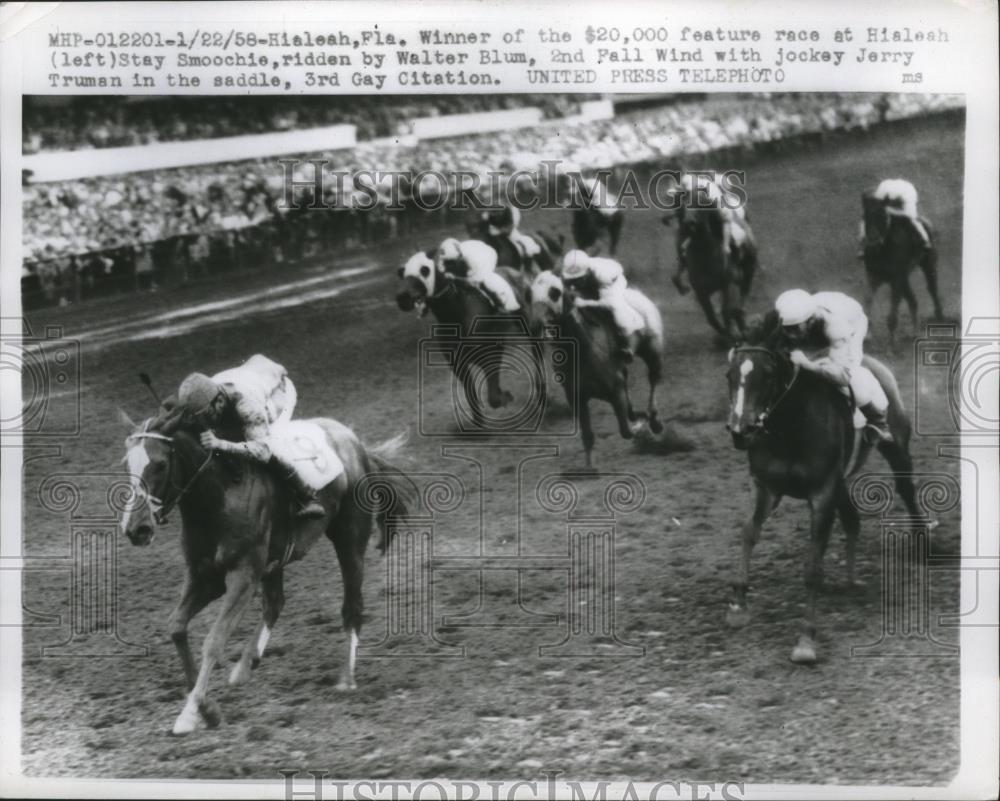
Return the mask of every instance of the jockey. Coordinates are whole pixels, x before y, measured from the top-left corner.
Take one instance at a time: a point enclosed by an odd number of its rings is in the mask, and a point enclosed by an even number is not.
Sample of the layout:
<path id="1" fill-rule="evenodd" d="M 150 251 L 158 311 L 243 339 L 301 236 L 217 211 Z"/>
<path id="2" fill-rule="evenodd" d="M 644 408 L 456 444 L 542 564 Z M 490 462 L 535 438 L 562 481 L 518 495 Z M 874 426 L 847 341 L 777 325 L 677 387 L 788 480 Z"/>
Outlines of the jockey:
<path id="1" fill-rule="evenodd" d="M 295 388 L 282 366 L 261 355 L 255 355 L 241 366 L 218 373 L 211 377 L 196 372 L 184 378 L 178 391 L 178 401 L 207 429 L 200 434 L 203 446 L 219 452 L 234 454 L 266 464 L 273 460 L 279 465 L 298 502 L 297 518 L 318 518 L 326 514 L 314 490 L 304 483 L 293 464 L 280 460 L 275 454 L 270 441 L 272 424 L 290 420 L 297 399 Z"/>
<path id="2" fill-rule="evenodd" d="M 724 245 L 724 252 L 728 253 L 731 247 L 742 243 L 746 213 L 744 207 L 730 208 L 724 201 L 725 188 L 722 183 L 723 176 L 717 173 L 710 179 L 707 174 L 683 173 L 677 192 L 682 198 L 682 204 L 679 210 L 680 230 L 677 241 L 677 265 L 672 281 L 681 294 L 686 294 L 688 288 L 683 278 L 688 268 L 687 259 L 687 250 L 690 243 L 690 230 L 685 224 L 685 218 L 689 205 L 699 208 L 705 208 L 705 200 L 712 207 L 719 210 L 723 225 L 722 237 Z M 733 219 L 739 219 L 739 224 L 733 225 Z M 663 222 L 670 221 L 668 216 Z M 697 202 L 693 202 L 697 195 Z"/>
<path id="3" fill-rule="evenodd" d="M 601 257 L 593 257 L 581 250 L 571 250 L 563 258 L 561 277 L 566 285 L 577 290 L 583 296 L 575 300 L 576 306 L 601 306 L 610 310 L 618 331 L 622 354 L 628 362 L 633 356 L 632 342 L 636 334 L 645 327 L 645 322 L 639 312 L 629 304 L 625 292 L 627 284 L 622 265 L 613 259 Z"/>
<path id="4" fill-rule="evenodd" d="M 435 266 L 442 271 L 448 279 L 467 282 L 485 292 L 499 309 L 505 312 L 517 312 L 520 306 L 512 288 L 496 270 L 498 257 L 496 251 L 488 245 L 478 240 L 469 240 L 462 242 L 452 237 L 443 241 L 438 248 L 435 255 Z"/>
<path id="5" fill-rule="evenodd" d="M 884 203 L 887 214 L 906 220 L 917 234 L 924 250 L 929 250 L 932 246 L 931 239 L 925 225 L 918 215 L 918 194 L 914 184 L 904 179 L 884 179 L 878 186 L 873 194 L 874 198 Z M 862 220 L 862 243 L 865 238 L 864 224 Z"/>
<path id="6" fill-rule="evenodd" d="M 860 304 L 841 292 L 820 292 L 813 295 L 797 288 L 783 293 L 776 299 L 775 308 L 781 327 L 781 337 L 786 345 L 792 348 L 789 357 L 793 364 L 803 369 L 820 374 L 842 389 L 850 388 L 858 408 L 866 418 L 867 427 L 878 440 L 889 442 L 892 438 L 887 421 L 888 399 L 881 385 L 870 370 L 862 365 L 863 344 L 868 328 L 868 320 Z"/>
<path id="7" fill-rule="evenodd" d="M 516 206 L 506 205 L 502 208 L 491 212 L 489 216 L 489 235 L 494 236 L 506 235 L 514 245 L 518 252 L 522 253 L 526 263 L 530 264 L 541 251 L 541 247 L 534 238 L 520 231 L 521 212 Z"/>

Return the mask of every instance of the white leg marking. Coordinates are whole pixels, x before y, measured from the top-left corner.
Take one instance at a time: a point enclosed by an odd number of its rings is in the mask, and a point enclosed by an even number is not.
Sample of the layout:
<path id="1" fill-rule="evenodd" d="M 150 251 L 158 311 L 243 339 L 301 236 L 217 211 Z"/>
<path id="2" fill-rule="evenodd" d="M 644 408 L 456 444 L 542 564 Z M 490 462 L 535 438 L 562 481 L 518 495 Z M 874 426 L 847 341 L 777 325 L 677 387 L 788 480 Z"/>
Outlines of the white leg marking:
<path id="1" fill-rule="evenodd" d="M 347 653 L 347 659 L 341 673 L 340 679 L 337 685 L 337 690 L 352 690 L 356 688 L 355 677 L 355 669 L 357 649 L 359 640 L 357 633 L 352 629 L 349 634 Z"/>
<path id="2" fill-rule="evenodd" d="M 265 649 L 270 637 L 270 628 L 265 624 L 261 629 L 258 639 L 256 648 L 257 650 L 257 657 L 260 658 L 263 656 Z"/>
<path id="3" fill-rule="evenodd" d="M 172 730 L 174 735 L 180 736 L 188 734 L 199 728 L 204 726 L 200 713 L 198 709 L 198 704 L 193 701 L 191 695 L 189 695 L 186 704 L 176 720 Z"/>

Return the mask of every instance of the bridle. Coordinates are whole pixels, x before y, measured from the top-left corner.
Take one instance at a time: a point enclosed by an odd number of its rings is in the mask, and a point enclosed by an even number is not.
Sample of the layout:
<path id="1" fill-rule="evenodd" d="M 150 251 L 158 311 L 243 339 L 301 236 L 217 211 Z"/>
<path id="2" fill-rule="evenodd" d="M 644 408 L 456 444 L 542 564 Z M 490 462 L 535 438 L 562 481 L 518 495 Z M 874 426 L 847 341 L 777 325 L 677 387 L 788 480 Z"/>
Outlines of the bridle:
<path id="1" fill-rule="evenodd" d="M 800 366 L 794 365 L 792 377 L 774 401 L 763 411 L 759 413 L 753 425 L 766 432 L 766 423 L 768 419 L 788 394 L 794 385 L 800 372 Z M 734 355 L 743 352 L 757 352 L 764 353 L 776 360 L 784 359 L 783 355 L 768 348 L 757 346 L 745 346 L 734 349 Z"/>
<path id="2" fill-rule="evenodd" d="M 152 508 L 155 522 L 159 525 L 164 525 L 167 521 L 167 517 L 211 463 L 214 454 L 210 450 L 207 456 L 189 480 L 181 488 L 173 481 L 174 447 L 174 438 L 157 432 L 143 431 L 133 433 L 126 438 L 126 442 L 144 439 L 153 439 L 167 442 L 170 447 L 170 457 L 168 465 L 168 478 L 171 489 L 178 490 L 171 499 L 165 501 L 157 496 L 143 490 L 142 493 Z"/>

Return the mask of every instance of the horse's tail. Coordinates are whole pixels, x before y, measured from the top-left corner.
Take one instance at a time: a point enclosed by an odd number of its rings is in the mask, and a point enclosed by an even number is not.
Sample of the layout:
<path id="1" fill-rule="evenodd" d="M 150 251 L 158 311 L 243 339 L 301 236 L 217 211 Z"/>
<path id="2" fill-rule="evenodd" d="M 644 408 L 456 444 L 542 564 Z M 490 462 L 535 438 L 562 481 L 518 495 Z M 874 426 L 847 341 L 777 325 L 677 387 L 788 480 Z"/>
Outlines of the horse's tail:
<path id="1" fill-rule="evenodd" d="M 869 355 L 865 355 L 861 363 L 870 370 L 884 390 L 889 403 L 888 418 L 890 429 L 896 441 L 904 450 L 908 451 L 912 428 L 912 424 L 907 413 L 896 379 L 890 369 L 877 359 Z"/>
<path id="2" fill-rule="evenodd" d="M 410 506 L 415 504 L 420 491 L 409 475 L 393 462 L 408 441 L 408 435 L 406 431 L 366 449 L 367 462 L 366 506 L 373 509 L 374 518 L 381 534 L 378 548 L 384 555 L 389 546 L 394 530 L 389 524 L 389 519 L 408 516 Z"/>

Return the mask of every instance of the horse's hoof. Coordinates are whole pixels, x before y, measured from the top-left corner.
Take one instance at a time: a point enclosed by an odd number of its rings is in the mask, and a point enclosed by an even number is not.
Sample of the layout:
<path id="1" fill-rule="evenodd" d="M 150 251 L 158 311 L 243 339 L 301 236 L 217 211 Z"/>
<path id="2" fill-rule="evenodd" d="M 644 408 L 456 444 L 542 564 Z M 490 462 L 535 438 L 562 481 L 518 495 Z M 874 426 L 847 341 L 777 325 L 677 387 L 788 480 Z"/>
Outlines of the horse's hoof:
<path id="1" fill-rule="evenodd" d="M 222 720 L 221 711 L 217 703 L 211 700 L 205 700 L 199 707 L 200 714 L 208 728 L 215 728 L 219 726 Z"/>
<path id="2" fill-rule="evenodd" d="M 196 710 L 186 705 L 175 721 L 174 725 L 171 732 L 174 736 L 185 736 L 199 729 L 208 727 L 201 714 Z"/>
<path id="3" fill-rule="evenodd" d="M 247 683 L 251 677 L 251 668 L 244 659 L 240 659 L 233 667 L 230 673 L 228 681 L 229 685 L 236 686 Z"/>
<path id="4" fill-rule="evenodd" d="M 728 626 L 732 628 L 742 628 L 749 624 L 750 620 L 750 615 L 749 610 L 745 607 L 738 606 L 734 604 L 730 604 L 725 617 L 725 621 Z"/>
<path id="5" fill-rule="evenodd" d="M 648 423 L 650 429 L 653 434 L 658 435 L 662 434 L 664 430 L 664 426 L 663 425 L 656 416 L 650 416 Z"/>
<path id="6" fill-rule="evenodd" d="M 357 689 L 356 683 L 352 677 L 342 676 L 335 686 L 335 689 L 342 692 L 349 692 Z"/>
<path id="7" fill-rule="evenodd" d="M 793 663 L 798 664 L 814 664 L 817 660 L 814 643 L 810 640 L 803 637 L 797 643 L 793 649 L 790 658 Z"/>

